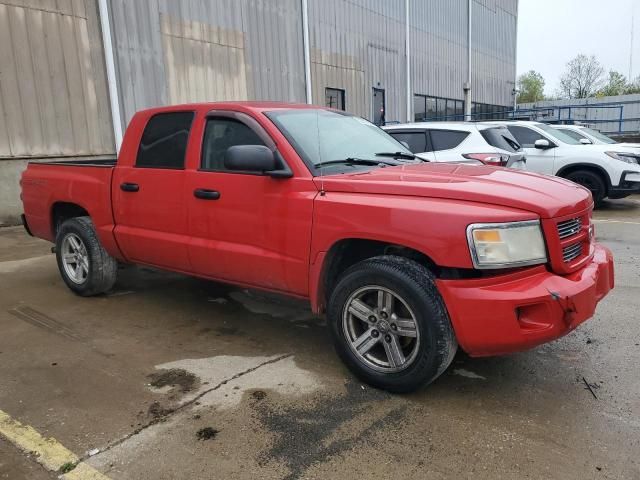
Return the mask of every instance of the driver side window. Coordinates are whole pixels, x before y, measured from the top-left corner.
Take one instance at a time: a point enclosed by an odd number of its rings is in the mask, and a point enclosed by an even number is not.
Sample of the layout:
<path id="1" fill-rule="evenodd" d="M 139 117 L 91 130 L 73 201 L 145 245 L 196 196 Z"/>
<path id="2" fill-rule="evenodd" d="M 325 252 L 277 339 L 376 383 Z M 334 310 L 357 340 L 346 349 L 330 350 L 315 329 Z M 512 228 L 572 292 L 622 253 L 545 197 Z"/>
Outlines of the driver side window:
<path id="1" fill-rule="evenodd" d="M 201 166 L 201 170 L 228 171 L 224 164 L 224 159 L 227 149 L 233 146 L 244 145 L 257 145 L 266 146 L 260 138 L 252 129 L 236 119 L 217 117 L 207 119 L 204 136 L 202 153 Z"/>
<path id="2" fill-rule="evenodd" d="M 534 148 L 535 141 L 546 138 L 537 132 L 527 127 L 517 126 L 508 126 L 508 129 L 518 142 L 523 148 Z"/>

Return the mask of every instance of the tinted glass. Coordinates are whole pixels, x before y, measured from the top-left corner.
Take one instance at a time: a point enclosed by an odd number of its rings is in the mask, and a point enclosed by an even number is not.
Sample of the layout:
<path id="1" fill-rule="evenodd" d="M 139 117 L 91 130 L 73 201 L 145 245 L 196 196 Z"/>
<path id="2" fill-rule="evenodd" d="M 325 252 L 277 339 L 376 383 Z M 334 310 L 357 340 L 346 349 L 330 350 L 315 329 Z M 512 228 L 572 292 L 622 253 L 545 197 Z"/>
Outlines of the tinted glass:
<path id="1" fill-rule="evenodd" d="M 516 152 L 522 149 L 521 148 L 517 141 L 506 127 L 500 127 L 496 128 L 491 128 L 479 131 L 488 144 L 494 147 L 511 152 Z"/>
<path id="2" fill-rule="evenodd" d="M 425 102 L 425 97 L 421 95 L 414 95 L 414 117 L 415 121 L 420 121 L 424 119 L 426 115 Z"/>
<path id="3" fill-rule="evenodd" d="M 545 139 L 542 135 L 527 127 L 517 126 L 508 126 L 507 128 L 516 139 L 521 146 L 525 148 L 534 148 L 535 141 L 541 139 Z"/>
<path id="4" fill-rule="evenodd" d="M 446 99 L 436 99 L 436 105 L 437 117 L 442 117 L 447 114 L 446 113 Z"/>
<path id="5" fill-rule="evenodd" d="M 184 164 L 189 134 L 194 114 L 193 112 L 173 112 L 154 115 L 147 123 L 141 139 L 136 160 L 136 167 L 170 168 L 179 169 L 184 168 Z"/>
<path id="6" fill-rule="evenodd" d="M 426 118 L 434 118 L 436 115 L 436 100 L 437 99 L 428 97 L 427 99 L 426 97 Z"/>
<path id="7" fill-rule="evenodd" d="M 226 170 L 224 163 L 225 153 L 229 147 L 240 145 L 264 145 L 264 143 L 255 132 L 243 123 L 233 119 L 220 117 L 208 119 L 206 124 L 203 145 L 203 151 L 201 163 L 201 168 L 208 170 Z"/>
<path id="8" fill-rule="evenodd" d="M 408 149 L 384 131 L 370 122 L 359 117 L 325 110 L 307 109 L 294 109 L 267 112 L 266 114 L 278 128 L 310 167 L 314 167 L 318 163 L 355 157 L 366 159 L 380 159 L 375 153 L 382 152 L 403 152 L 410 153 Z M 346 168 L 342 165 L 334 168 Z"/>
<path id="9" fill-rule="evenodd" d="M 397 140 L 401 142 L 405 142 L 413 153 L 422 153 L 427 151 L 426 144 L 426 134 L 422 132 L 398 132 L 390 131 L 389 134 Z"/>
<path id="10" fill-rule="evenodd" d="M 451 149 L 457 147 L 469 134 L 468 132 L 445 130 L 431 130 L 430 132 L 433 151 L 435 151 Z"/>

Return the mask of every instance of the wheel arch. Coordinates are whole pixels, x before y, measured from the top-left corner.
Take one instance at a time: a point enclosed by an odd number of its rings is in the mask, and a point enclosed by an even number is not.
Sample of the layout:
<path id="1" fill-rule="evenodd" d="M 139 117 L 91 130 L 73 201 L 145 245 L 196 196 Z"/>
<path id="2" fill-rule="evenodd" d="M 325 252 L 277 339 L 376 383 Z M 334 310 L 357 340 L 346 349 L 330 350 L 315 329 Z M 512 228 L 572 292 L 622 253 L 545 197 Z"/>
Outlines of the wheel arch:
<path id="1" fill-rule="evenodd" d="M 91 217 L 87 209 L 75 202 L 69 202 L 59 201 L 53 203 L 51 207 L 50 220 L 51 218 L 51 227 L 53 238 L 55 238 L 60 226 L 67 220 L 78 217 L 85 216 Z"/>
<path id="2" fill-rule="evenodd" d="M 609 191 L 612 187 L 611 179 L 607 171 L 602 167 L 598 165 L 591 163 L 587 163 L 583 162 L 581 163 L 573 163 L 569 165 L 563 166 L 555 175 L 564 178 L 569 174 L 581 170 L 585 170 L 590 171 L 597 174 L 604 180 L 606 189 L 605 196 Z"/>
<path id="3" fill-rule="evenodd" d="M 424 266 L 437 276 L 440 268 L 430 256 L 414 248 L 390 242 L 365 238 L 343 238 L 333 243 L 323 256 L 317 284 L 312 290 L 311 301 L 313 311 L 319 313 L 325 310 L 328 298 L 332 291 L 332 287 L 342 272 L 358 262 L 380 255 L 394 255 L 411 259 Z"/>

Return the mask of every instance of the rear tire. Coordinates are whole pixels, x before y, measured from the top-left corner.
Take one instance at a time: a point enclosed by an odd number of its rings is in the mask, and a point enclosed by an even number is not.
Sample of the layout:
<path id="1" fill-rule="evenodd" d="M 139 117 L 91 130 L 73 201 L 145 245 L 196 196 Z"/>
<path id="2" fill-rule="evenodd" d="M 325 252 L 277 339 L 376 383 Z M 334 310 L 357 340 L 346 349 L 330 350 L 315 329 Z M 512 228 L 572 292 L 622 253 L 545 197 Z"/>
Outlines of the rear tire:
<path id="1" fill-rule="evenodd" d="M 59 270 L 62 277 L 67 286 L 75 293 L 81 296 L 92 296 L 109 291 L 115 283 L 117 274 L 117 261 L 107 253 L 100 243 L 93 224 L 88 216 L 67 219 L 59 228 L 56 237 L 56 257 Z"/>
<path id="2" fill-rule="evenodd" d="M 577 170 L 571 172 L 565 176 L 565 178 L 586 188 L 591 192 L 595 206 L 597 207 L 601 206 L 604 199 L 606 197 L 607 191 L 605 182 L 599 174 L 588 170 Z"/>
<path id="3" fill-rule="evenodd" d="M 365 260 L 351 267 L 341 276 L 330 297 L 327 314 L 336 351 L 348 368 L 359 378 L 372 386 L 394 392 L 411 392 L 434 381 L 451 364 L 457 349 L 457 342 L 443 301 L 435 285 L 435 278 L 426 268 L 414 261 L 398 256 L 380 256 Z"/>

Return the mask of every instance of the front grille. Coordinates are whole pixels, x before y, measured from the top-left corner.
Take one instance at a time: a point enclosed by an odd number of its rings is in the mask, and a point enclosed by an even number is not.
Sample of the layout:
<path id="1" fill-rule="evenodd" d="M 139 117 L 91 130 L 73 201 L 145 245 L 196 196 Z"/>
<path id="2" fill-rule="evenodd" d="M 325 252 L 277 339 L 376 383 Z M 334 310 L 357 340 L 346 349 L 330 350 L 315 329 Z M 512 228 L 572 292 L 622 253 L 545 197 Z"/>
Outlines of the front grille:
<path id="1" fill-rule="evenodd" d="M 565 263 L 568 263 L 580 256 L 582 252 L 582 243 L 580 242 L 568 246 L 563 248 L 563 259 Z"/>
<path id="2" fill-rule="evenodd" d="M 575 218 L 567 220 L 558 223 L 557 227 L 559 238 L 562 239 L 570 237 L 580 232 L 582 225 L 581 218 Z"/>

